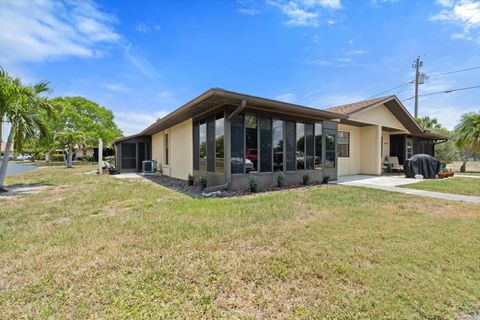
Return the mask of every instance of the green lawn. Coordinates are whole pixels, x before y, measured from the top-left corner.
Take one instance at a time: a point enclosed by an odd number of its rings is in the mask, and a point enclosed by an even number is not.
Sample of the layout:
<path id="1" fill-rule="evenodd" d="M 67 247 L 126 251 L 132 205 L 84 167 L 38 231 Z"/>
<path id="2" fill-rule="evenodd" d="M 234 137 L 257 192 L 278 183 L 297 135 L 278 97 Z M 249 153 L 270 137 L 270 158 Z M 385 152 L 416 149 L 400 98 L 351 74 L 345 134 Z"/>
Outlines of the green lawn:
<path id="1" fill-rule="evenodd" d="M 439 179 L 427 180 L 412 184 L 400 186 L 405 188 L 425 190 L 432 191 L 465 195 L 480 196 L 480 179 L 474 178 L 460 177 L 456 176 L 451 178 L 445 179 Z"/>
<path id="2" fill-rule="evenodd" d="M 228 199 L 194 199 L 143 180 L 129 181 L 103 176 L 79 174 L 95 168 L 82 167 L 77 169 L 45 168 L 8 179 L 8 184 L 33 183 L 49 186 L 39 193 L 12 199 L 0 198 L 0 318 L 87 318 L 134 319 L 155 318 L 196 319 L 201 318 L 324 319 L 449 319 L 464 313 L 471 314 L 480 313 L 480 206 L 422 198 L 376 190 L 343 186 L 325 186 Z"/>

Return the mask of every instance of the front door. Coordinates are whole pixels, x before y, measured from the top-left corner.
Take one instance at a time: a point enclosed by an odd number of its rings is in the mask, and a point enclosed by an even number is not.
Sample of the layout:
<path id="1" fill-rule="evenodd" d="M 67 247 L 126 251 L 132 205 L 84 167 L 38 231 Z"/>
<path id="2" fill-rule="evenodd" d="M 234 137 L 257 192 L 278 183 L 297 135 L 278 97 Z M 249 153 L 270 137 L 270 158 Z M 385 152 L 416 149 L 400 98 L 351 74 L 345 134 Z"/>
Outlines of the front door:
<path id="1" fill-rule="evenodd" d="M 329 129 L 324 129 L 323 136 L 323 140 L 324 138 L 323 144 L 325 147 L 323 151 L 323 177 L 329 176 L 329 180 L 337 180 L 337 168 L 338 164 L 337 151 L 337 131 Z"/>

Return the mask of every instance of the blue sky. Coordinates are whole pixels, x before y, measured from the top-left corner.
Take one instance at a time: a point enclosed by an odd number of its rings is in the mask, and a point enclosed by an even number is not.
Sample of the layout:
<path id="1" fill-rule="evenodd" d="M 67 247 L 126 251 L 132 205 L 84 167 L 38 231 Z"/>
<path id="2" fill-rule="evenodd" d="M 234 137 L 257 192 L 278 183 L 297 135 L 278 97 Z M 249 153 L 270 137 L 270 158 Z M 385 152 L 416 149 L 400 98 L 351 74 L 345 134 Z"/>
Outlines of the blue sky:
<path id="1" fill-rule="evenodd" d="M 215 87 L 322 108 L 365 99 L 413 79 L 412 62 L 419 54 L 424 62 L 423 71 L 428 75 L 480 66 L 480 0 L 426 1 L 347 0 L 187 1 L 61 1 L 5 0 L 0 2 L 0 65 L 10 72 L 22 77 L 25 81 L 49 80 L 56 96 L 84 96 L 114 111 L 117 123 L 125 134 L 136 133 L 152 122 L 208 89 Z M 480 89 L 428 96 L 420 99 L 420 114 L 436 117 L 447 127 L 452 128 L 462 113 L 480 110 Z M 428 78 L 419 93 L 424 93 L 480 85 L 480 69 Z M 407 84 L 382 95 L 396 94 L 401 100 L 413 96 L 413 84 Z M 404 102 L 410 110 L 414 100 Z"/>

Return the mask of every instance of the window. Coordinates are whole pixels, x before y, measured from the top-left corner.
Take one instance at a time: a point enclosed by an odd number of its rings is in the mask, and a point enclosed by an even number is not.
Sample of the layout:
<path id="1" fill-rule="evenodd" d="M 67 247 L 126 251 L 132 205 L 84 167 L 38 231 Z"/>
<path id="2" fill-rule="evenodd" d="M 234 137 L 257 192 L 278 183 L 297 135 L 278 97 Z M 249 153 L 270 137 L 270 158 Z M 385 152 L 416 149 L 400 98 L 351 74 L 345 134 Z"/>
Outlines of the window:
<path id="1" fill-rule="evenodd" d="M 284 125 L 285 125 L 286 158 L 285 157 L 286 165 L 286 171 L 295 171 L 296 167 L 296 154 L 295 131 L 295 122 L 291 121 L 285 121 Z"/>
<path id="2" fill-rule="evenodd" d="M 231 170 L 232 174 L 245 173 L 244 166 L 244 115 L 236 115 L 231 121 Z"/>
<path id="3" fill-rule="evenodd" d="M 305 124 L 305 169 L 310 170 L 314 169 L 314 125 L 312 124 Z"/>
<path id="4" fill-rule="evenodd" d="M 245 116 L 245 139 L 246 143 L 245 148 L 245 166 L 247 173 L 251 171 L 258 171 L 258 140 L 257 123 L 257 119 L 256 115 L 249 114 Z"/>
<path id="5" fill-rule="evenodd" d="M 321 169 L 322 167 L 322 123 L 315 123 L 315 129 L 314 127 L 315 133 L 315 169 Z"/>
<path id="6" fill-rule="evenodd" d="M 213 115 L 206 119 L 207 127 L 207 171 L 210 172 L 215 172 L 215 116 Z"/>
<path id="7" fill-rule="evenodd" d="M 326 134 L 325 163 L 325 167 L 328 168 L 335 168 L 336 166 L 336 160 L 335 149 L 336 139 L 335 134 L 329 133 Z"/>
<path id="8" fill-rule="evenodd" d="M 296 166 L 297 170 L 300 170 L 305 169 L 305 125 L 302 123 L 296 123 Z"/>
<path id="9" fill-rule="evenodd" d="M 201 120 L 199 126 L 199 171 L 206 171 L 207 167 L 207 128 L 205 120 Z"/>
<path id="10" fill-rule="evenodd" d="M 413 156 L 413 141 L 412 137 L 406 137 L 406 158 L 408 159 Z"/>
<path id="11" fill-rule="evenodd" d="M 259 117 L 260 143 L 260 172 L 271 172 L 272 170 L 272 124 L 270 118 L 265 118 Z"/>
<path id="12" fill-rule="evenodd" d="M 349 157 L 350 133 L 348 132 L 342 131 L 338 131 L 338 157 Z"/>
<path id="13" fill-rule="evenodd" d="M 283 121 L 281 120 L 274 120 L 273 123 L 273 128 L 272 132 L 273 140 L 273 170 L 276 171 L 283 171 Z"/>
<path id="14" fill-rule="evenodd" d="M 169 135 L 167 134 L 166 133 L 164 137 L 165 143 L 164 142 L 165 155 L 165 165 L 169 165 Z"/>
<path id="15" fill-rule="evenodd" d="M 215 124 L 215 144 L 216 166 L 215 171 L 221 173 L 225 172 L 224 171 L 224 116 L 222 112 L 221 114 L 217 114 Z"/>

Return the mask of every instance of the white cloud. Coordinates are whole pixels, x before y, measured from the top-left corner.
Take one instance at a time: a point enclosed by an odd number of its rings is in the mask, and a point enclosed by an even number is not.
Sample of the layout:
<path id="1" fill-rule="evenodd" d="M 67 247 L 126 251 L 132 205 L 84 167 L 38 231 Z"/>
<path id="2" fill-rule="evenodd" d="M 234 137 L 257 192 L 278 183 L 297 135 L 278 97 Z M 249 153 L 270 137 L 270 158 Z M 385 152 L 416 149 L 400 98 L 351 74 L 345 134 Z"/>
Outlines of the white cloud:
<path id="1" fill-rule="evenodd" d="M 420 98 L 419 102 L 420 104 L 420 110 L 419 115 L 422 116 L 427 115 L 437 119 L 441 125 L 451 130 L 457 125 L 461 117 L 461 115 L 470 112 L 478 112 L 478 107 L 472 106 L 462 106 L 458 105 L 452 106 L 450 103 L 449 105 L 437 104 L 433 107 L 425 106 L 425 104 L 431 104 L 425 99 Z M 461 110 L 461 112 L 458 111 Z"/>
<path id="2" fill-rule="evenodd" d="M 371 0 L 371 1 L 373 5 L 377 5 L 381 3 L 395 3 L 399 1 L 400 0 Z"/>
<path id="3" fill-rule="evenodd" d="M 97 57 L 102 55 L 103 51 L 107 49 L 109 45 L 120 41 L 121 37 L 115 30 L 116 18 L 102 11 L 94 2 L 89 0 L 77 1 L 56 1 L 50 0 L 38 1 L 16 0 L 2 0 L 0 4 L 0 40 L 1 47 L 0 54 L 0 63 L 5 64 L 29 61 L 40 61 L 68 56 L 87 57 Z"/>
<path id="4" fill-rule="evenodd" d="M 330 60 L 326 59 L 322 59 L 310 60 L 305 63 L 316 65 L 319 66 L 327 67 L 344 68 L 342 67 L 356 66 L 358 67 L 365 66 L 356 62 L 354 59 L 346 57 L 341 57 L 334 59 Z"/>
<path id="5" fill-rule="evenodd" d="M 128 92 L 129 90 L 127 87 L 121 84 L 115 83 L 104 83 L 106 84 L 102 84 L 102 87 L 111 91 L 116 92 Z"/>
<path id="6" fill-rule="evenodd" d="M 142 33 L 147 33 L 151 31 L 149 30 L 151 30 L 149 26 L 143 23 L 139 23 L 136 27 L 135 30 Z"/>
<path id="7" fill-rule="evenodd" d="M 341 9 L 341 4 L 340 0 L 294 0 L 290 1 L 274 0 L 267 0 L 267 4 L 273 7 L 279 8 L 288 19 L 284 24 L 291 26 L 305 26 L 316 27 L 320 25 L 323 10 L 327 10 L 331 11 Z M 329 18 L 331 19 L 325 19 L 325 23 L 330 24 L 336 23 L 335 19 Z"/>
<path id="8" fill-rule="evenodd" d="M 287 92 L 289 93 L 284 93 L 276 96 L 275 99 L 280 101 L 292 103 L 296 101 L 297 99 L 296 94 L 291 92 Z"/>
<path id="9" fill-rule="evenodd" d="M 153 66 L 145 56 L 141 54 L 137 48 L 130 44 L 124 46 L 124 53 L 127 60 L 134 66 L 145 76 L 150 78 L 154 78 L 159 76 L 157 69 Z"/>
<path id="10" fill-rule="evenodd" d="M 135 28 L 136 31 L 142 33 L 148 33 L 152 31 L 152 30 L 156 31 L 160 31 L 161 30 L 161 26 L 159 25 L 154 25 L 152 26 L 145 23 L 139 22 Z"/>
<path id="11" fill-rule="evenodd" d="M 257 15 L 261 12 L 259 10 L 252 8 L 241 8 L 236 11 L 239 12 L 241 14 L 253 16 Z"/>
<path id="12" fill-rule="evenodd" d="M 480 1 L 474 0 L 460 0 L 454 1 L 442 0 L 437 2 L 438 5 L 442 6 L 442 10 L 438 13 L 430 17 L 431 21 L 447 23 L 452 23 L 462 28 L 462 32 L 456 32 L 451 35 L 452 39 L 458 39 L 473 40 L 476 38 L 480 41 L 480 35 L 478 31 L 480 27 Z"/>
<path id="13" fill-rule="evenodd" d="M 119 128 L 123 131 L 125 135 L 129 135 L 139 133 L 153 123 L 158 119 L 165 116 L 170 112 L 164 111 L 159 111 L 157 112 L 153 112 L 150 114 L 141 113 L 137 112 L 114 112 L 115 121 Z"/>

